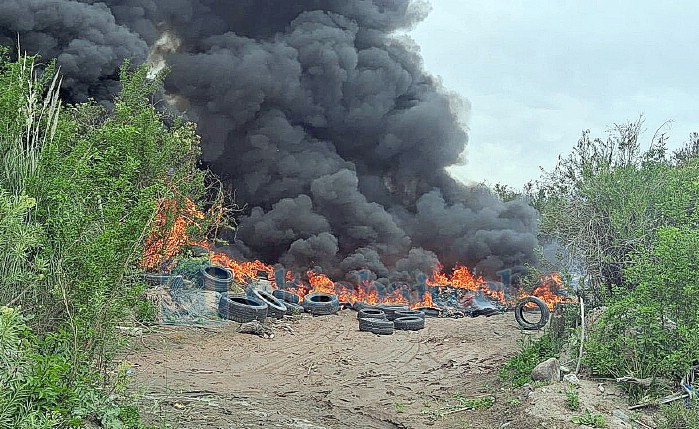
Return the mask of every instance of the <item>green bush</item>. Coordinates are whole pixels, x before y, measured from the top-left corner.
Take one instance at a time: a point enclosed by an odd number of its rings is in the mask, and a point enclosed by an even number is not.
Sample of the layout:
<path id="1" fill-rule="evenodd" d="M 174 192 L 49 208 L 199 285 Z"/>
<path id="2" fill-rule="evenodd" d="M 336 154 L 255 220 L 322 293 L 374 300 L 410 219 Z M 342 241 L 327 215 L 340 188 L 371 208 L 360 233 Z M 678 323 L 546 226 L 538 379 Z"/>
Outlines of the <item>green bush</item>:
<path id="1" fill-rule="evenodd" d="M 658 426 L 659 429 L 676 429 L 699 428 L 699 404 L 695 401 L 689 406 L 687 406 L 683 403 L 674 403 L 662 406 L 660 409 L 661 419 Z"/>
<path id="2" fill-rule="evenodd" d="M 2 307 L 0 311 L 0 393 L 0 428 L 73 428 L 82 427 L 89 422 L 99 423 L 103 428 L 124 429 L 143 429 L 138 412 L 133 406 L 116 404 L 114 394 L 103 388 L 97 373 L 88 366 L 73 368 L 70 348 L 65 341 L 65 337 L 59 334 L 36 336 L 27 325 L 27 318 L 17 309 Z"/>
<path id="3" fill-rule="evenodd" d="M 627 276 L 638 284 L 636 289 L 611 304 L 593 328 L 586 347 L 584 362 L 596 375 L 619 377 L 628 375 L 640 378 L 657 377 L 678 380 L 688 371 L 694 361 L 699 360 L 699 313 L 696 306 L 699 301 L 699 287 L 696 282 L 696 273 L 699 268 L 699 231 L 685 228 L 661 228 L 657 235 L 657 245 L 649 250 L 637 252 L 634 256 L 634 263 L 627 271 Z"/>
<path id="4" fill-rule="evenodd" d="M 60 79 L 51 65 L 38 68 L 34 56 L 12 61 L 0 49 L 0 159 L 3 163 L 0 179 L 0 306 L 11 304 L 32 317 L 25 317 L 16 310 L 3 309 L 0 397 L 0 427 L 73 427 L 94 419 L 104 427 L 138 427 L 132 408 L 117 406 L 104 387 L 112 381 L 97 375 L 109 375 L 112 359 L 124 341 L 115 334 L 115 325 L 134 314 L 146 322 L 153 317 L 153 308 L 138 300 L 142 292 L 137 274 L 144 244 L 162 199 L 198 201 L 204 194 L 204 173 L 198 169 L 199 143 L 194 124 L 163 117 L 148 100 L 161 85 L 161 77 L 150 80 L 146 66 L 130 71 L 127 63 L 121 70 L 122 90 L 110 110 L 94 103 L 66 106 L 57 99 Z"/>

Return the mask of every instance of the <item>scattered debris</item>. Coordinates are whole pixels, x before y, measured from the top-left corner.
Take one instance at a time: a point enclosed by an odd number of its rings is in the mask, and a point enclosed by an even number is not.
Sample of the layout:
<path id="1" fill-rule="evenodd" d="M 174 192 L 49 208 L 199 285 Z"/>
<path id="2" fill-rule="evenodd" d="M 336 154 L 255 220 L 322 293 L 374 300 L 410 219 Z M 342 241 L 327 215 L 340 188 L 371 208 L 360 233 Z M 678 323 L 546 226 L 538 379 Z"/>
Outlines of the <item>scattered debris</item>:
<path id="1" fill-rule="evenodd" d="M 237 332 L 241 333 L 245 333 L 257 335 L 263 338 L 269 338 L 267 339 L 275 338 L 271 328 L 262 324 L 259 320 L 254 320 L 252 321 L 241 324 L 237 331 Z"/>

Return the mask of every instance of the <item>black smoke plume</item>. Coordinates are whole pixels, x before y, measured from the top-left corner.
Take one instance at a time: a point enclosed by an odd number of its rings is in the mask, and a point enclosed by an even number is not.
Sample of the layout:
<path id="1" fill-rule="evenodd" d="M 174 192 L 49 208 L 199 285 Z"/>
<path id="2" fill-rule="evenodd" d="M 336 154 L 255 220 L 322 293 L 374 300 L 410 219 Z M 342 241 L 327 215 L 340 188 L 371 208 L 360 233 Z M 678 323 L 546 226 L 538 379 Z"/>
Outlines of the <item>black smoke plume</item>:
<path id="1" fill-rule="evenodd" d="M 203 162 L 230 184 L 250 210 L 242 217 L 234 246 L 236 253 L 297 269 L 319 265 L 333 275 L 348 275 L 367 268 L 378 278 L 407 277 L 433 269 L 439 259 L 447 266 L 462 263 L 485 274 L 533 260 L 536 226 L 534 209 L 519 201 L 503 203 L 482 187 L 465 187 L 450 177 L 444 168 L 455 163 L 465 148 L 467 135 L 457 118 L 456 103 L 423 68 L 418 50 L 401 32 L 410 29 L 426 16 L 429 6 L 418 0 L 167 0 L 1 0 L 0 5 L 0 43 L 15 47 L 18 36 L 23 50 L 57 59 L 66 77 L 65 93 L 68 100 L 106 99 L 117 90 L 116 71 L 125 58 L 138 64 L 158 56 L 171 68 L 164 87 L 175 108 L 197 122 L 204 141 Z"/>

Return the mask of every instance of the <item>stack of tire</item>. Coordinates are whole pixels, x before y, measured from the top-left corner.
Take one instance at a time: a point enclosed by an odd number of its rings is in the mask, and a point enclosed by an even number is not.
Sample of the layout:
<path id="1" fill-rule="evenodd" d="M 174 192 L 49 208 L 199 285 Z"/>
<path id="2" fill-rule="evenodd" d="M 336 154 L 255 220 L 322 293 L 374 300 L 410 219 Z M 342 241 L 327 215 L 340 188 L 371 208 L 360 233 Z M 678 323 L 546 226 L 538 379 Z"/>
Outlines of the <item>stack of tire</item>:
<path id="1" fill-rule="evenodd" d="M 416 331 L 424 328 L 425 324 L 425 313 L 411 310 L 409 308 L 401 306 L 382 306 L 380 307 L 365 307 L 359 310 L 357 316 L 359 323 L 359 330 L 365 332 L 371 332 L 378 335 L 391 335 L 396 330 Z"/>
<path id="2" fill-rule="evenodd" d="M 273 295 L 263 290 L 254 289 L 250 289 L 246 295 L 225 293 L 221 295 L 218 308 L 219 315 L 223 318 L 241 323 L 249 322 L 256 320 L 262 322 L 268 317 L 282 319 L 288 310 L 287 305 Z"/>

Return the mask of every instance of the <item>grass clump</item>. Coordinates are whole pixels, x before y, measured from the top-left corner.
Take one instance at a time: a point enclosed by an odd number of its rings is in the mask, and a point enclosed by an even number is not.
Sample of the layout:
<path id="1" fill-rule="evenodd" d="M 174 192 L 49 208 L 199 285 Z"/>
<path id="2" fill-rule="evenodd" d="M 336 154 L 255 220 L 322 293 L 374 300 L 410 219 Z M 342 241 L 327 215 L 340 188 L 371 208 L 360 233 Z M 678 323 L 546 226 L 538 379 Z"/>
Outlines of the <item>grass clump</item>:
<path id="1" fill-rule="evenodd" d="M 575 386 L 570 383 L 566 388 L 565 393 L 566 399 L 565 403 L 567 408 L 571 411 L 579 411 L 580 407 L 580 401 L 579 394 Z"/>
<path id="2" fill-rule="evenodd" d="M 593 413 L 588 410 L 590 409 L 585 409 L 582 415 L 574 416 L 571 420 L 572 423 L 580 425 L 584 425 L 596 428 L 607 428 L 606 420 L 603 415 L 597 413 Z"/>

